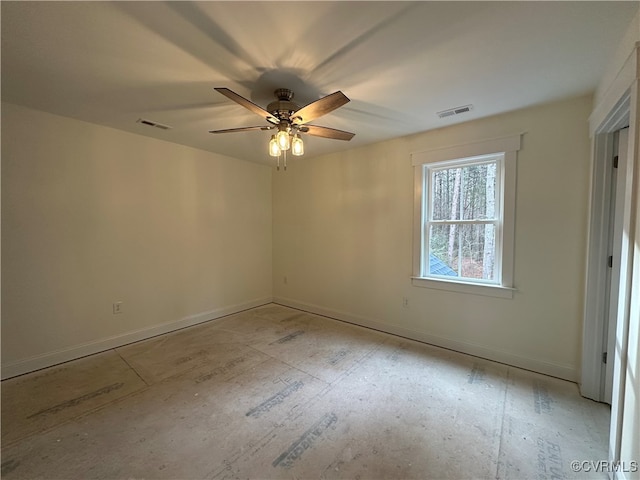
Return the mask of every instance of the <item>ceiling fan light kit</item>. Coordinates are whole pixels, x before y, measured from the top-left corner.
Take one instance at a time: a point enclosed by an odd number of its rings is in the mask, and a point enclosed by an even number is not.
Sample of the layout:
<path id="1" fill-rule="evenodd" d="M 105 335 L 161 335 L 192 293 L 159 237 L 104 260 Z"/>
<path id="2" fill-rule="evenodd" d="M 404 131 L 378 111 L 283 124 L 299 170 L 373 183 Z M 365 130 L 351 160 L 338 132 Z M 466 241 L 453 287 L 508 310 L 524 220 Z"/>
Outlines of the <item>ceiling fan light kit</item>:
<path id="1" fill-rule="evenodd" d="M 278 129 L 277 134 L 271 135 L 268 145 L 269 156 L 277 157 L 277 166 L 279 170 L 280 156 L 284 155 L 284 166 L 286 170 L 286 152 L 290 149 L 293 156 L 302 156 L 304 152 L 304 144 L 300 133 L 326 138 L 349 141 L 355 134 L 350 132 L 314 125 L 307 125 L 307 123 L 342 106 L 350 101 L 342 92 L 338 91 L 317 100 L 301 108 L 293 101 L 294 93 L 291 89 L 280 88 L 273 91 L 276 99 L 268 105 L 266 110 L 227 88 L 217 86 L 215 90 L 266 120 L 271 125 L 246 127 L 217 130 L 211 130 L 210 133 L 222 133 Z"/>

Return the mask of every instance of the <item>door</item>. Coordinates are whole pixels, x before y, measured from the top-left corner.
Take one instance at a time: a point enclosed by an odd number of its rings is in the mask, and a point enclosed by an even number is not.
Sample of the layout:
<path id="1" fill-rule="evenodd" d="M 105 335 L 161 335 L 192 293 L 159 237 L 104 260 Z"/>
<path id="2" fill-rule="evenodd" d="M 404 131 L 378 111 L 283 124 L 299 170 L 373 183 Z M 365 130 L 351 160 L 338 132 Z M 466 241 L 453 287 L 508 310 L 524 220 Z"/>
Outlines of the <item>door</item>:
<path id="1" fill-rule="evenodd" d="M 623 220 L 628 137 L 629 128 L 625 128 L 616 132 L 614 138 L 614 156 L 612 160 L 612 165 L 610 207 L 608 261 L 609 268 L 606 281 L 608 307 L 604 310 L 607 314 L 604 324 L 603 341 L 603 373 L 602 398 L 607 404 L 612 404 L 612 398 L 614 367 L 616 356 L 616 330 L 618 314 L 620 307 L 620 278 L 622 250 Z"/>

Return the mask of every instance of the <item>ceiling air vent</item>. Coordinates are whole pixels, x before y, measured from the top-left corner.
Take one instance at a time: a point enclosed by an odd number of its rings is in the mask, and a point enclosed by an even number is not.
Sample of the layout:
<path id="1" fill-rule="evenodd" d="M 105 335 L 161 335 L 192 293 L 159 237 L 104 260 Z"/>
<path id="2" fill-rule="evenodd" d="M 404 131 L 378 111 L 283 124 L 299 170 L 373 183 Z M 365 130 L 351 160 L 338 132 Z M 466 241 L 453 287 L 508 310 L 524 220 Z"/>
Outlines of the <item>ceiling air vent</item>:
<path id="1" fill-rule="evenodd" d="M 469 104 L 470 105 L 461 106 L 438 112 L 437 113 L 438 117 L 440 118 L 444 118 L 464 113 L 468 112 L 473 109 L 473 105 Z"/>
<path id="2" fill-rule="evenodd" d="M 173 127 L 149 120 L 141 118 L 137 120 L 137 123 L 140 123 L 149 126 L 158 128 L 163 130 L 167 130 L 172 128 Z"/>

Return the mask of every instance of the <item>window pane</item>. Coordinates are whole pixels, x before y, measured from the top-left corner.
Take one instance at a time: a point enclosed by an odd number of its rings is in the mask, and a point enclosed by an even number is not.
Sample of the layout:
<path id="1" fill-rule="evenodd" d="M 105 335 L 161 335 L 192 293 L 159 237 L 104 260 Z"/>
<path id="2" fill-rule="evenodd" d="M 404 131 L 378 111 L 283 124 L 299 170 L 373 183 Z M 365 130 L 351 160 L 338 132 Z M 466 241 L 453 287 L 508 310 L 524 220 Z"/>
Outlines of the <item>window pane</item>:
<path id="1" fill-rule="evenodd" d="M 457 270 L 458 256 L 458 244 L 457 225 L 431 225 L 430 230 L 428 267 L 428 271 L 430 275 L 435 275 L 458 276 Z"/>
<path id="2" fill-rule="evenodd" d="M 492 223 L 487 225 L 464 225 L 457 227 L 460 229 L 459 240 L 461 263 L 461 274 L 462 278 L 481 279 L 495 281 L 495 227 Z"/>
<path id="3" fill-rule="evenodd" d="M 469 166 L 462 168 L 462 179 L 461 183 L 462 197 L 462 218 L 466 220 L 482 220 L 495 218 L 496 192 L 496 162 L 482 164 Z"/>
<path id="4" fill-rule="evenodd" d="M 432 211 L 432 219 L 437 220 L 454 220 L 459 219 L 461 192 L 460 188 L 462 177 L 462 168 L 452 168 L 448 169 L 443 169 L 432 171 L 431 193 Z"/>
<path id="5" fill-rule="evenodd" d="M 480 225 L 469 225 L 449 224 L 447 225 L 431 225 L 429 231 L 429 253 L 427 270 L 430 275 L 440 275 L 480 280 L 495 281 L 495 228 L 494 224 Z"/>
<path id="6" fill-rule="evenodd" d="M 494 219 L 496 212 L 496 161 L 492 162 L 453 168 L 433 170 L 431 174 L 431 211 L 433 220 L 477 220 Z"/>

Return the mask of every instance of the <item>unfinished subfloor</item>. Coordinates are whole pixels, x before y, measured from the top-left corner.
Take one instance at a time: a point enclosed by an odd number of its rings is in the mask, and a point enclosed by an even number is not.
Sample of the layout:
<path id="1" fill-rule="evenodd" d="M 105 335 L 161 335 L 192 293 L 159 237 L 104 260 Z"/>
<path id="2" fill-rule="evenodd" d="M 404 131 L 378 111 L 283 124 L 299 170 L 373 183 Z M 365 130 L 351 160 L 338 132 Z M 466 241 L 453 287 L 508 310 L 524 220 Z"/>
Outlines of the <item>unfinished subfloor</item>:
<path id="1" fill-rule="evenodd" d="M 507 478 L 525 479 L 598 478 L 598 474 L 571 472 L 572 460 L 607 460 L 609 406 L 583 399 L 573 383 L 415 342 L 272 304 L 2 382 L 2 479 L 65 479 L 346 478 L 350 479 Z"/>

